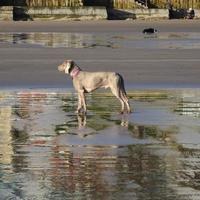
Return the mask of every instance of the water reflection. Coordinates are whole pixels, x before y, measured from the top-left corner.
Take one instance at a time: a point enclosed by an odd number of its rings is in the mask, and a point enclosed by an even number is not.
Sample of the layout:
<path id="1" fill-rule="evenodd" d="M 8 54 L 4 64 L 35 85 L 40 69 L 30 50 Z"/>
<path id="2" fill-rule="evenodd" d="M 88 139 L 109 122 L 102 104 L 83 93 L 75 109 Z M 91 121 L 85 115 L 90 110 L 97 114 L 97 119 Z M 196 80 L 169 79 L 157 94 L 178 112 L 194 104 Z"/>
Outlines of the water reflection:
<path id="1" fill-rule="evenodd" d="M 16 44 L 33 45 L 37 45 L 47 47 L 51 47 L 55 48 L 57 47 L 78 48 L 89 48 L 102 47 L 111 48 L 115 48 L 118 46 L 115 46 L 113 42 L 109 40 L 109 38 L 104 37 L 102 38 L 88 33 L 82 34 L 84 33 L 46 33 L 36 32 L 34 33 L 0 33 L 0 43 L 11 43 Z"/>
<path id="2" fill-rule="evenodd" d="M 11 144 L 12 142 L 12 137 L 10 131 L 11 133 L 11 118 L 12 110 L 10 106 L 7 106 L 0 109 L 0 123 L 1 121 L 0 128 L 0 132 L 1 142 L 2 140 L 0 147 L 1 156 L 0 157 L 0 163 L 3 163 L 4 165 L 8 165 L 11 163 L 13 151 L 13 148 Z"/>
<path id="3" fill-rule="evenodd" d="M 200 117 L 200 101 L 199 96 L 200 98 L 199 91 L 193 92 L 194 93 L 189 92 L 185 92 L 183 91 L 181 98 L 177 104 L 175 109 L 175 113 L 176 112 L 181 115 L 189 115 L 195 117 Z"/>
<path id="4" fill-rule="evenodd" d="M 152 36 L 145 36 L 141 33 L 120 34 L 114 33 L 108 34 L 100 33 L 102 34 L 82 33 L 73 33 L 39 32 L 22 33 L 0 33 L 0 43 L 3 43 L 17 45 L 25 45 L 35 47 L 33 46 L 51 47 L 55 48 L 59 47 L 68 48 L 97 48 L 101 47 L 114 49 L 127 47 L 129 48 L 133 47 L 135 48 L 139 48 L 174 49 L 180 48 L 181 49 L 200 49 L 200 34 L 191 32 L 192 33 L 181 33 L 183 32 L 176 33 L 172 33 L 168 32 L 162 33 L 162 32 Z"/>
<path id="5" fill-rule="evenodd" d="M 199 140 L 200 135 L 199 118 L 174 112 L 174 108 L 181 100 L 183 96 L 172 92 L 141 92 L 129 93 L 131 105 L 135 107 L 135 112 L 131 115 L 118 115 L 116 111 L 119 106 L 115 98 L 109 95 L 99 95 L 95 94 L 87 97 L 89 111 L 87 117 L 74 114 L 77 102 L 76 95 L 71 93 L 24 91 L 22 92 L 4 93 L 0 94 L 0 132 L 1 136 L 0 145 L 0 194 L 2 199 L 132 199 L 150 200 L 163 199 L 169 200 L 174 199 L 196 199 L 200 196 L 199 185 Z M 200 97 L 196 94 L 189 100 L 195 102 Z"/>

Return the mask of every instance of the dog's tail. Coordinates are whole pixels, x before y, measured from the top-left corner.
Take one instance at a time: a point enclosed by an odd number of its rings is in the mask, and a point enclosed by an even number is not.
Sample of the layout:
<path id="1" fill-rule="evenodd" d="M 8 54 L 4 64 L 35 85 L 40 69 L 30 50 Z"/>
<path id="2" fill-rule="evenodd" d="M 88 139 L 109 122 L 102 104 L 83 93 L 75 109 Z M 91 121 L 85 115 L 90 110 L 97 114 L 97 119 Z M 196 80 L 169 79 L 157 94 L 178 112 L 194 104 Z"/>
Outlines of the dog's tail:
<path id="1" fill-rule="evenodd" d="M 126 90 L 125 89 L 124 80 L 122 76 L 118 73 L 115 74 L 119 77 L 119 81 L 118 84 L 120 85 L 118 85 L 120 89 L 121 89 L 123 94 L 126 96 L 127 96 Z"/>
<path id="2" fill-rule="evenodd" d="M 119 74 L 117 72 L 116 76 L 118 77 L 118 86 L 119 96 L 123 102 L 125 104 L 126 104 L 127 109 L 128 113 L 131 113 L 131 110 L 129 102 L 125 88 L 124 81 L 123 77 Z"/>

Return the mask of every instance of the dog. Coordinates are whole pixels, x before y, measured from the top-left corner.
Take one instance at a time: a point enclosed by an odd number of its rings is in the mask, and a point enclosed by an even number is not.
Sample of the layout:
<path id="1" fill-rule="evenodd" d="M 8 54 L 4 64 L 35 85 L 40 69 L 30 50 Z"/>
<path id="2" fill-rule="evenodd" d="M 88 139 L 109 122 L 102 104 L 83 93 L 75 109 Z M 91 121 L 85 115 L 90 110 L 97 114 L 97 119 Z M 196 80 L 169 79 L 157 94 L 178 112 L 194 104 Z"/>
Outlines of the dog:
<path id="1" fill-rule="evenodd" d="M 124 81 L 121 75 L 117 73 L 113 72 L 89 72 L 81 70 L 81 68 L 72 60 L 65 60 L 62 64 L 58 66 L 58 71 L 66 73 L 64 74 L 69 74 L 72 78 L 74 87 L 78 94 L 78 102 L 77 113 L 86 113 L 87 110 L 86 107 L 85 93 L 89 93 L 99 88 L 110 88 L 112 93 L 117 97 L 121 104 L 121 113 L 125 113 L 125 107 L 126 105 L 127 113 L 131 113 L 131 111 L 124 85 Z"/>
<path id="2" fill-rule="evenodd" d="M 158 33 L 158 31 L 156 29 L 152 28 L 147 28 L 143 30 L 143 34 L 151 34 Z"/>

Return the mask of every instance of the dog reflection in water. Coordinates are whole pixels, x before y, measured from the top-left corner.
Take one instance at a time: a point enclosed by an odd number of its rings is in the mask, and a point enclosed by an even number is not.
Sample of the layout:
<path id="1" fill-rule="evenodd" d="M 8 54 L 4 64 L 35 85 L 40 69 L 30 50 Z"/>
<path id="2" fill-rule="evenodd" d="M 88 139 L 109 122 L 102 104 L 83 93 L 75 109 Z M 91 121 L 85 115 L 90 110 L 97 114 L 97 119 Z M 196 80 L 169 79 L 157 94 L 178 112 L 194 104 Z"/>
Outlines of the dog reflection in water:
<path id="1" fill-rule="evenodd" d="M 81 129 L 85 127 L 86 127 L 86 115 L 77 115 L 78 124 L 78 128 Z"/>
<path id="2" fill-rule="evenodd" d="M 79 130 L 84 130 L 86 127 L 87 122 L 87 118 L 86 115 L 77 115 L 78 127 Z M 125 115 L 121 115 L 121 121 L 120 125 L 123 127 L 128 127 L 129 125 L 129 120 L 127 116 Z"/>

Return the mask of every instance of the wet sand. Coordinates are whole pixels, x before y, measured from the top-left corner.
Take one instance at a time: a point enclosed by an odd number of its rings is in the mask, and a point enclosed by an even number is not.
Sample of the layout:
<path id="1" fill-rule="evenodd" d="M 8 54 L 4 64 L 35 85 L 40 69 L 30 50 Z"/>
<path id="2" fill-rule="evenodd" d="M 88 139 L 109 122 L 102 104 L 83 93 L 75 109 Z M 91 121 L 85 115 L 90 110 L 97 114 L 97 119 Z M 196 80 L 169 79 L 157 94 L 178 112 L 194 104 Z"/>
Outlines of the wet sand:
<path id="1" fill-rule="evenodd" d="M 136 109 L 132 115 L 120 115 L 116 113 L 120 106 L 116 99 L 108 94 L 101 95 L 97 93 L 87 97 L 89 111 L 87 116 L 77 116 L 74 112 L 77 100 L 75 95 L 69 91 L 61 92 L 52 90 L 45 91 L 0 92 L 0 170 L 1 179 L 0 188 L 1 199 L 53 199 L 123 199 L 127 200 L 131 199 L 166 200 L 178 199 L 183 200 L 189 199 L 196 200 L 200 198 L 199 183 L 199 156 L 200 150 L 199 139 L 200 95 L 199 90 L 153 91 L 135 91 L 130 94 L 130 105 Z"/>
<path id="2" fill-rule="evenodd" d="M 199 21 L 111 21 L 99 21 L 95 22 L 0 22 L 0 97 L 0 199 L 34 199 L 38 200 L 71 199 L 103 199 L 108 200 L 112 199 L 165 200 L 197 200 L 200 196 L 199 172 L 200 152 L 200 101 L 199 80 L 200 70 L 199 66 L 200 32 Z M 117 71 L 124 76 L 131 107 L 135 111 L 129 115 L 118 114 L 120 103 L 108 92 L 100 91 L 87 95 L 88 111 L 87 116 L 75 114 L 77 103 L 77 96 L 72 86 L 70 78 L 58 72 L 56 66 L 68 58 L 74 59 L 84 70 L 95 71 Z M 157 35 L 145 36 L 141 33 L 144 27 L 153 27 L 160 31 Z"/>
<path id="3" fill-rule="evenodd" d="M 150 87 L 199 87 L 200 84 L 199 51 L 200 46 L 199 41 L 199 21 L 178 21 L 108 21 L 86 22 L 0 22 L 1 29 L 0 33 L 8 33 L 12 32 L 16 33 L 64 33 L 79 34 L 78 42 L 83 44 L 85 40 L 85 35 L 89 35 L 94 42 L 90 48 L 76 47 L 78 48 L 53 46 L 45 47 L 41 45 L 35 45 L 35 40 L 30 44 L 22 43 L 14 41 L 8 42 L 1 42 L 0 47 L 0 56 L 1 64 L 0 83 L 1 87 L 24 87 L 28 88 L 35 87 L 57 87 L 72 87 L 70 79 L 58 73 L 56 66 L 66 59 L 70 58 L 76 61 L 84 70 L 95 71 L 117 71 L 123 75 L 129 88 Z M 154 27 L 159 30 L 159 38 L 145 38 L 141 32 L 145 27 Z M 176 34 L 171 38 L 161 38 L 167 34 Z M 49 44 L 53 43 L 57 36 L 53 37 L 49 37 Z M 190 34 L 197 34 L 197 38 L 190 38 Z M 181 34 L 187 34 L 182 38 Z M 67 40 L 71 40 L 70 36 Z M 37 40 L 37 35 L 34 39 Z M 135 36 L 140 37 L 135 39 Z M 111 45 L 110 40 L 113 40 Z"/>

